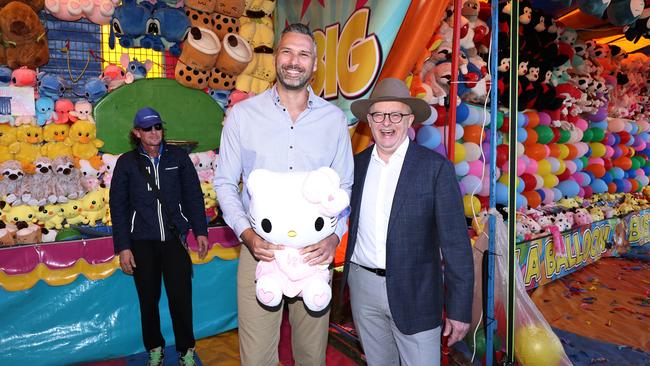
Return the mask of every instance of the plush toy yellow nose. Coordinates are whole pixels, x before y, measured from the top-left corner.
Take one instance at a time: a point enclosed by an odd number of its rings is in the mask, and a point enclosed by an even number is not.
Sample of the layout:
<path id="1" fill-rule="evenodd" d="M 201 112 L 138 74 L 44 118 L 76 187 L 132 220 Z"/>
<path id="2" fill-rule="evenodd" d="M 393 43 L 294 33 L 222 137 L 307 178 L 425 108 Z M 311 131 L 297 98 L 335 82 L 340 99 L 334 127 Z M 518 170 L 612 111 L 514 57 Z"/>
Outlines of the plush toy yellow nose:
<path id="1" fill-rule="evenodd" d="M 288 233 L 288 236 L 291 237 L 295 237 L 297 234 L 294 230 L 290 230 Z"/>

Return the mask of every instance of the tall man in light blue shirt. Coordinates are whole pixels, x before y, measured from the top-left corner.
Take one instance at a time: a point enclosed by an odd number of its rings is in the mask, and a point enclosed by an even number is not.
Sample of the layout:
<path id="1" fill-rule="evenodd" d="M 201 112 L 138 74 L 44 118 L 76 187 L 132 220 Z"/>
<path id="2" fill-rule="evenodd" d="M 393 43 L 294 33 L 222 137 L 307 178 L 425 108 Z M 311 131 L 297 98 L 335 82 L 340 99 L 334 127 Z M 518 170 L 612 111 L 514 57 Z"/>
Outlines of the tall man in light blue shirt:
<path id="1" fill-rule="evenodd" d="M 282 309 L 268 309 L 257 302 L 255 291 L 255 271 L 258 260 L 271 261 L 274 257 L 274 251 L 283 247 L 266 242 L 252 230 L 248 213 L 250 198 L 246 188 L 247 178 L 252 170 L 262 168 L 278 172 L 307 171 L 326 166 L 335 169 L 341 178 L 341 187 L 350 193 L 353 180 L 353 158 L 345 114 L 337 107 L 315 95 L 308 84 L 316 68 L 316 45 L 311 31 L 303 24 L 292 24 L 283 31 L 275 56 L 277 82 L 274 87 L 259 95 L 239 103 L 230 110 L 223 129 L 214 185 L 226 222 L 242 240 L 247 250 L 241 250 L 238 272 L 238 315 L 241 365 L 277 365 L 279 336 L 282 317 Z M 292 342 L 294 359 L 297 365 L 325 365 L 329 317 L 329 309 L 319 314 L 308 313 L 302 301 L 289 302 L 289 318 L 292 328 Z M 341 218 L 334 234 L 320 242 L 303 249 L 305 261 L 311 264 L 328 264 L 332 262 L 340 239 L 347 229 L 346 218 Z M 240 177 L 243 182 L 243 191 L 239 192 Z"/>

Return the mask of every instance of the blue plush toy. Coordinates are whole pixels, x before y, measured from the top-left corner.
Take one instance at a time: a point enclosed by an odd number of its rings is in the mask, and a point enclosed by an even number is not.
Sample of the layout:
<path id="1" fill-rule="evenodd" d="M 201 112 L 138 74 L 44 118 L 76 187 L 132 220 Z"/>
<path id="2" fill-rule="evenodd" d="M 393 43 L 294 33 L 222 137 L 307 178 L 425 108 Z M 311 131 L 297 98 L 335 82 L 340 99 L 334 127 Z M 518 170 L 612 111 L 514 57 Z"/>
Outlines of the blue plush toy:
<path id="1" fill-rule="evenodd" d="M 53 100 L 56 101 L 63 96 L 66 90 L 66 85 L 64 79 L 58 76 L 42 72 L 37 75 L 37 86 L 40 97 L 49 97 Z"/>
<path id="2" fill-rule="evenodd" d="M 12 70 L 9 68 L 5 66 L 0 66 L 0 86 L 8 86 L 11 81 L 12 75 Z"/>
<path id="3" fill-rule="evenodd" d="M 43 126 L 56 120 L 58 115 L 54 112 L 55 104 L 54 100 L 48 97 L 41 97 L 36 100 L 35 106 L 36 112 L 37 122 L 39 126 Z"/>
<path id="4" fill-rule="evenodd" d="M 124 0 L 120 6 L 116 7 L 111 20 L 111 27 L 109 37 L 109 47 L 114 50 L 115 44 L 115 37 L 119 38 L 119 42 L 121 46 L 126 48 L 141 47 L 140 42 L 147 30 L 147 23 L 151 16 L 151 8 L 147 5 L 137 4 L 135 0 Z"/>
<path id="5" fill-rule="evenodd" d="M 600 18 L 604 13 L 609 4 L 610 4 L 611 0 L 577 0 L 578 8 L 584 13 Z"/>
<path id="6" fill-rule="evenodd" d="M 84 92 L 81 96 L 87 99 L 91 103 L 95 103 L 105 95 L 108 91 L 108 85 L 103 81 L 99 78 L 95 77 L 93 78 L 89 78 L 86 82 L 84 86 Z"/>
<path id="7" fill-rule="evenodd" d="M 611 3 L 607 9 L 607 16 L 609 21 L 616 26 L 623 26 L 634 23 L 636 20 L 643 12 L 645 4 L 644 0 L 612 0 Z"/>
<path id="8" fill-rule="evenodd" d="M 208 93 L 212 98 L 214 100 L 218 103 L 221 108 L 225 111 L 228 104 L 229 94 L 230 96 L 231 91 L 229 90 L 220 90 L 209 88 Z"/>
<path id="9" fill-rule="evenodd" d="M 186 15 L 181 9 L 171 8 L 164 3 L 159 2 L 153 6 L 151 18 L 148 21 L 146 27 L 146 33 L 141 42 L 142 48 L 150 48 L 159 51 L 168 50 L 173 56 L 179 56 L 181 51 L 179 44 L 185 39 L 190 27 L 190 22 Z"/>

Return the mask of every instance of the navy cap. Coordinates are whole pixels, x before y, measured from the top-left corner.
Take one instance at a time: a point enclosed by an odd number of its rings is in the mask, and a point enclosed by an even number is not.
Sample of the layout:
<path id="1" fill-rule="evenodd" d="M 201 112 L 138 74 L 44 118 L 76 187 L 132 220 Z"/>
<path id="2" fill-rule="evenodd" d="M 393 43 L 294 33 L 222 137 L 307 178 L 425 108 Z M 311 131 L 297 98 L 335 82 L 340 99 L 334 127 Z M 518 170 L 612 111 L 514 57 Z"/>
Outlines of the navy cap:
<path id="1" fill-rule="evenodd" d="M 133 128 L 147 128 L 157 124 L 161 124 L 164 123 L 159 113 L 154 109 L 149 107 L 145 107 L 137 111 L 133 121 Z"/>

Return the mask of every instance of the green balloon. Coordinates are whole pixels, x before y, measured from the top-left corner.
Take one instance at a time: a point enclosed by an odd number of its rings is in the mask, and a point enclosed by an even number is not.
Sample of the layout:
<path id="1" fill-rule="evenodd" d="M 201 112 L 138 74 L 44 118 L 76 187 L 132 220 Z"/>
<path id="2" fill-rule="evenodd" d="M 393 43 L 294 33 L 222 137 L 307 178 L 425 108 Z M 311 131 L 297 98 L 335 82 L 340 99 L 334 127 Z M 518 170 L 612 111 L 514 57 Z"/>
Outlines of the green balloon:
<path id="1" fill-rule="evenodd" d="M 62 228 L 57 234 L 55 240 L 56 241 L 65 241 L 80 240 L 83 238 L 82 237 L 79 231 L 75 229 L 69 228 Z"/>
<path id="2" fill-rule="evenodd" d="M 568 142 L 571 136 L 570 132 L 565 130 L 561 130 L 560 128 L 560 137 L 557 142 L 558 143 L 564 143 Z"/>
<path id="3" fill-rule="evenodd" d="M 482 325 L 476 332 L 476 340 L 474 343 L 474 331 L 472 330 L 466 335 L 465 340 L 471 353 L 474 348 L 474 344 L 476 347 L 476 354 L 479 358 L 484 356 L 486 349 L 486 331 Z M 493 350 L 501 350 L 501 340 L 496 331 L 496 329 L 493 334 Z"/>
<path id="4" fill-rule="evenodd" d="M 587 157 L 583 156 L 584 157 L 580 157 L 580 160 L 583 162 L 583 166 L 586 167 L 588 166 L 588 163 L 589 161 Z"/>
<path id="5" fill-rule="evenodd" d="M 592 132 L 592 136 L 593 136 L 591 141 L 594 142 L 599 142 L 603 140 L 605 136 L 605 132 L 603 129 L 599 128 L 591 128 Z"/>
<path id="6" fill-rule="evenodd" d="M 582 142 L 591 142 L 593 137 L 593 133 L 592 129 L 588 129 L 584 131 L 583 135 Z"/>
<path id="7" fill-rule="evenodd" d="M 503 126 L 504 120 L 504 113 L 500 112 L 498 112 L 497 115 L 497 129 L 499 129 Z"/>
<path id="8" fill-rule="evenodd" d="M 539 125 L 534 128 L 538 135 L 538 143 L 542 144 L 546 144 L 552 141 L 554 137 L 554 134 L 551 128 L 547 126 L 541 125 Z"/>
<path id="9" fill-rule="evenodd" d="M 631 158 L 632 164 L 631 169 L 635 170 L 640 168 L 641 167 L 641 163 L 638 158 L 639 157 L 633 157 Z"/>

